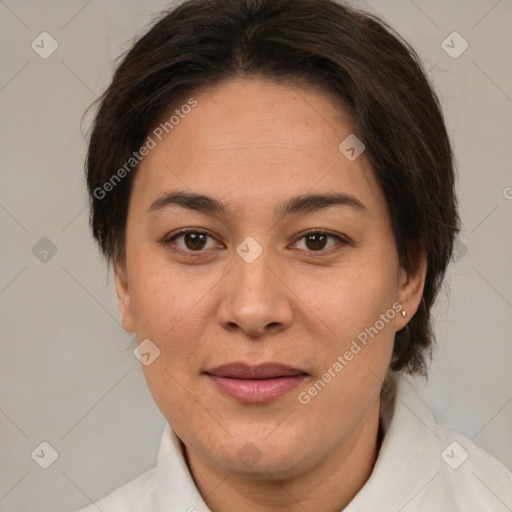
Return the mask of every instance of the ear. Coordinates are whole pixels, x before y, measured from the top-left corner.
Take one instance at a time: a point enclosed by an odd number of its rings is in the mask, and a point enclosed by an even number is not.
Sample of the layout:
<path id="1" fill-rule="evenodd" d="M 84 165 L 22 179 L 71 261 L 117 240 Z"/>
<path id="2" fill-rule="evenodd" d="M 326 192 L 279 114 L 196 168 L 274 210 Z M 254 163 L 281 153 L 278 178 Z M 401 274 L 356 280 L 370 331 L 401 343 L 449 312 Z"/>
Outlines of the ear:
<path id="1" fill-rule="evenodd" d="M 114 268 L 115 278 L 114 277 L 116 290 L 118 306 L 121 316 L 124 329 L 131 333 L 135 333 L 133 318 L 130 301 L 130 294 L 126 266 L 123 264 L 116 264 Z"/>
<path id="2" fill-rule="evenodd" d="M 398 315 L 395 324 L 397 332 L 405 327 L 416 312 L 420 304 L 422 298 L 427 271 L 428 261 L 426 250 L 418 244 L 415 244 L 409 252 L 411 264 L 411 268 L 409 272 L 400 267 L 399 276 L 398 301 L 402 306 L 404 311 L 407 313 L 405 317 Z"/>

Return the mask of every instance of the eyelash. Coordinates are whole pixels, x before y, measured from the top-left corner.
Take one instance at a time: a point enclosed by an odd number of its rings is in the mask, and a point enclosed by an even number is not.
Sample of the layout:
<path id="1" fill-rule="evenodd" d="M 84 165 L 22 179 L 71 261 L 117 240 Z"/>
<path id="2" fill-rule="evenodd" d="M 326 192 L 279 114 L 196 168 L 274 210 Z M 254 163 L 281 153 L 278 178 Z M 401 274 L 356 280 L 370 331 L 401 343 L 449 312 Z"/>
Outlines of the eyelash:
<path id="1" fill-rule="evenodd" d="M 299 238 L 297 238 L 294 244 L 303 238 L 313 234 L 322 234 L 335 239 L 339 242 L 337 245 L 326 250 L 310 251 L 306 251 L 314 255 L 317 253 L 322 253 L 322 255 L 329 255 L 334 251 L 339 249 L 338 245 L 351 245 L 351 242 L 338 235 L 322 229 L 314 229 L 300 234 Z M 203 234 L 215 239 L 210 233 L 201 229 L 185 229 L 170 236 L 165 237 L 159 242 L 165 247 L 169 247 L 170 243 L 174 241 L 181 236 L 188 234 Z M 175 247 L 170 250 L 184 254 L 188 257 L 204 257 L 206 251 L 202 250 L 197 251 L 185 250 Z"/>

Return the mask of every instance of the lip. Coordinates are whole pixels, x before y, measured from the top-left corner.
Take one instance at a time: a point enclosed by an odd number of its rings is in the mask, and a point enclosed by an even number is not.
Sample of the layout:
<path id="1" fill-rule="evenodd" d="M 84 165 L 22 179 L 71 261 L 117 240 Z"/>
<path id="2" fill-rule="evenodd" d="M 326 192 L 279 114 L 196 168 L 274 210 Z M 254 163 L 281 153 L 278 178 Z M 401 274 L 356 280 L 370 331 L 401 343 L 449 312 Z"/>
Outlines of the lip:
<path id="1" fill-rule="evenodd" d="M 275 400 L 299 385 L 308 375 L 305 371 L 286 365 L 274 362 L 251 365 L 236 362 L 219 366 L 204 372 L 209 379 L 224 393 L 239 401 L 247 403 L 263 403 Z"/>
<path id="2" fill-rule="evenodd" d="M 222 365 L 205 371 L 205 373 L 215 376 L 222 377 L 228 377 L 238 379 L 269 379 L 279 377 L 295 376 L 301 374 L 306 374 L 306 371 L 276 362 L 263 363 L 252 365 L 240 362 L 235 362 Z"/>

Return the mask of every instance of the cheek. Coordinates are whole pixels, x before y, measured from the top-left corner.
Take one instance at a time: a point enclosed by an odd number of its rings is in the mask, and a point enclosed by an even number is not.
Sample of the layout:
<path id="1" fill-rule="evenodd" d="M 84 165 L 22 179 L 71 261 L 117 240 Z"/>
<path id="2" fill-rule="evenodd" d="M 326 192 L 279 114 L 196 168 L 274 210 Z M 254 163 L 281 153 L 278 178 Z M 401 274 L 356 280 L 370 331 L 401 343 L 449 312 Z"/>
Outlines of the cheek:
<path id="1" fill-rule="evenodd" d="M 175 287 L 169 286 L 156 275 L 152 273 L 145 273 L 140 282 L 133 281 L 131 288 L 131 308 L 134 319 L 135 327 L 138 337 L 150 338 L 158 344 L 162 336 L 162 333 L 171 329 L 179 321 L 180 315 L 180 307 L 184 303 L 178 299 L 178 294 Z"/>
<path id="2" fill-rule="evenodd" d="M 388 258 L 381 257 L 377 252 L 367 253 L 367 257 L 352 261 L 339 271 L 326 292 L 317 296 L 316 312 L 329 328 L 329 343 L 321 344 L 315 348 L 322 361 L 322 374 L 317 376 L 323 383 L 328 382 L 324 392 L 322 382 L 317 387 L 321 389 L 315 401 L 315 407 L 332 409 L 342 414 L 347 410 L 362 412 L 375 397 L 386 374 L 392 354 L 395 331 L 395 318 L 398 313 L 393 307 L 396 301 L 396 271 L 394 265 L 392 249 Z"/>
<path id="3" fill-rule="evenodd" d="M 311 406 L 318 409 L 321 418 L 321 411 L 328 410 L 342 418 L 349 410 L 353 416 L 352 420 L 347 419 L 347 424 L 360 418 L 375 398 L 385 377 L 392 354 L 397 311 L 392 307 L 395 302 L 392 271 L 382 272 L 374 267 L 362 273 L 350 273 L 331 290 L 327 298 L 323 298 L 320 307 L 324 310 L 323 321 L 330 329 L 329 342 L 316 345 L 315 350 L 322 362 L 321 373 L 315 376 L 317 384 L 303 391 L 311 398 Z M 334 421 L 331 425 L 334 434 L 338 425 Z"/>
<path id="4" fill-rule="evenodd" d="M 315 305 L 312 309 L 335 334 L 343 334 L 343 338 L 353 337 L 366 328 L 371 326 L 379 319 L 381 314 L 385 314 L 388 310 L 392 310 L 389 316 L 393 316 L 394 311 L 392 306 L 396 299 L 396 273 L 391 264 L 387 263 L 385 259 L 377 257 L 370 257 L 363 260 L 354 260 L 333 271 L 328 282 L 324 282 L 315 293 L 311 293 L 313 283 L 309 282 L 300 293 L 309 294 L 308 301 Z M 393 261 L 391 256 L 387 261 Z M 389 330 L 387 325 L 385 331 Z"/>
<path id="5" fill-rule="evenodd" d="M 214 313 L 209 305 L 208 291 L 214 288 L 219 277 L 213 270 L 194 270 L 193 275 L 190 268 L 183 270 L 165 261 L 157 260 L 146 255 L 144 258 L 133 258 L 130 288 L 130 300 L 135 329 L 139 341 L 149 338 L 160 348 L 162 355 L 175 370 L 182 361 L 190 360 L 191 355 L 196 352 L 206 318 Z M 197 275 L 203 271 L 203 276 Z"/>
<path id="6" fill-rule="evenodd" d="M 131 312 L 133 316 L 137 334 L 139 338 L 143 336 L 157 341 L 163 331 L 172 329 L 182 315 L 181 310 L 188 295 L 181 288 L 179 276 L 174 276 L 167 270 L 165 262 L 155 258 L 160 250 L 149 248 L 145 250 L 139 245 L 133 244 L 131 247 L 127 244 L 129 258 L 128 267 Z M 139 238 L 143 239 L 142 234 L 138 234 Z"/>

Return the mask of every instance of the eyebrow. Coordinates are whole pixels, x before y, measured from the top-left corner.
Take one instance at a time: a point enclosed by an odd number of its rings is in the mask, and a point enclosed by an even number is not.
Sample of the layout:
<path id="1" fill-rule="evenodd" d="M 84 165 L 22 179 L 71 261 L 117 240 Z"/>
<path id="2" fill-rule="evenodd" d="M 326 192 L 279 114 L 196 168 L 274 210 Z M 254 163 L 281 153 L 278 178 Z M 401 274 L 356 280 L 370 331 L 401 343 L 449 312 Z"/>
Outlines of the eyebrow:
<path id="1" fill-rule="evenodd" d="M 286 216 L 301 213 L 312 213 L 335 206 L 340 206 L 349 207 L 364 213 L 369 213 L 368 208 L 359 199 L 352 195 L 343 193 L 324 193 L 322 194 L 306 194 L 291 198 L 280 205 L 276 209 L 276 218 L 280 219 Z M 154 201 L 147 212 L 157 212 L 167 208 L 176 206 L 213 215 L 227 216 L 228 212 L 226 205 L 216 198 L 203 194 L 193 193 L 186 191 L 176 191 L 167 193 Z"/>

